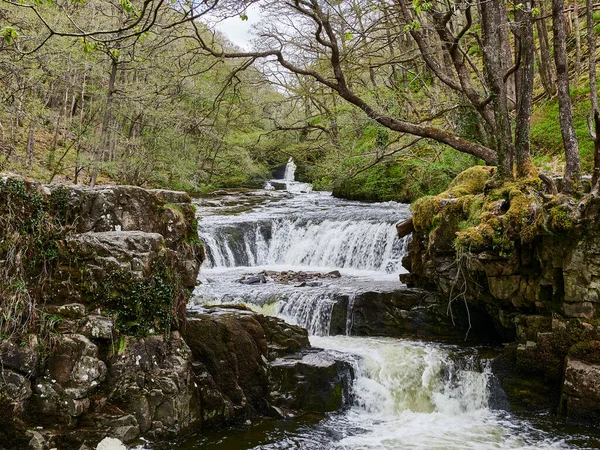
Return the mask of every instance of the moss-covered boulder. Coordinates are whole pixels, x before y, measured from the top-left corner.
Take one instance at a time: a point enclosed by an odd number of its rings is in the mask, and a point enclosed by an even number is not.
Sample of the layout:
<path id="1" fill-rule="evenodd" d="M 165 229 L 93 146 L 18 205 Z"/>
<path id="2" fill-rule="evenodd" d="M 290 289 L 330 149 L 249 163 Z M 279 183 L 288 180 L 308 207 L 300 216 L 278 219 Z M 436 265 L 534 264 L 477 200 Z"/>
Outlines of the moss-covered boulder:
<path id="1" fill-rule="evenodd" d="M 493 168 L 475 167 L 459 175 L 448 190 L 436 196 L 423 198 L 412 205 L 414 230 L 408 256 L 402 261 L 410 273 L 401 277 L 409 286 L 435 288 L 442 298 L 457 298 L 484 313 L 479 321 L 488 318 L 505 341 L 517 341 L 506 349 L 498 372 L 509 395 L 523 406 L 533 409 L 558 408 L 567 353 L 572 345 L 584 345 L 597 339 L 596 324 L 600 316 L 600 249 L 598 245 L 600 198 L 592 192 L 578 199 L 546 191 L 541 180 L 533 177 L 502 183 L 496 180 Z M 581 389 L 574 380 L 583 380 L 580 369 L 571 371 L 574 392 L 566 390 L 566 411 L 587 410 L 587 406 L 575 407 L 577 394 Z M 595 364 L 570 354 L 569 360 Z"/>

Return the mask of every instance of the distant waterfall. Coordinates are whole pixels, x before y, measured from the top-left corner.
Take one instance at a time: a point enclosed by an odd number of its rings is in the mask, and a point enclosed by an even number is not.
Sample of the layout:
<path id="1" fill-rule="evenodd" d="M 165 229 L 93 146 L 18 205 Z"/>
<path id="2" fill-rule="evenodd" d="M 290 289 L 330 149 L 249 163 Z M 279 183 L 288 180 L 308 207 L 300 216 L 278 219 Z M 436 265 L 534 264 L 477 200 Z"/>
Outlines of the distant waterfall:
<path id="1" fill-rule="evenodd" d="M 290 157 L 287 164 L 286 165 L 283 179 L 287 181 L 291 181 L 291 182 L 295 181 L 295 171 L 297 167 L 293 161 L 293 157 Z"/>

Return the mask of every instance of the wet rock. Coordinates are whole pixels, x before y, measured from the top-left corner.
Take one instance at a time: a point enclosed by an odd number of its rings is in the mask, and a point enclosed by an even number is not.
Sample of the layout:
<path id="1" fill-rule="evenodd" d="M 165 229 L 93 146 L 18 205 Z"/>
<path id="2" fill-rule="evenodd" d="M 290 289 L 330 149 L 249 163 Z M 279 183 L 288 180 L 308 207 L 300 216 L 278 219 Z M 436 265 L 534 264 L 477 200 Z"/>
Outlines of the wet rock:
<path id="1" fill-rule="evenodd" d="M 318 350 L 311 350 L 282 358 L 277 359 L 270 364 L 270 395 L 271 403 L 278 408 L 285 410 L 322 413 L 336 411 L 350 404 L 350 388 L 353 378 L 351 365 L 330 352 Z"/>
<path id="2" fill-rule="evenodd" d="M 10 339 L 3 340 L 0 344 L 0 361 L 2 366 L 6 368 L 17 370 L 28 375 L 34 374 L 38 368 L 41 358 L 39 351 L 39 340 L 36 335 L 30 334 L 21 338 L 14 337 Z"/>
<path id="3" fill-rule="evenodd" d="M 205 313 L 189 315 L 185 334 L 194 358 L 195 383 L 197 384 L 205 423 L 216 424 L 243 418 L 250 414 L 268 414 L 271 408 L 268 403 L 270 362 L 279 357 L 300 351 L 309 347 L 306 330 L 290 325 L 279 319 L 243 310 L 226 308 L 210 308 Z"/>
<path id="4" fill-rule="evenodd" d="M 411 337 L 421 339 L 455 341 L 462 341 L 466 338 L 492 340 L 496 337 L 491 323 L 474 321 L 481 313 L 472 307 L 467 311 L 463 302 L 457 302 L 449 307 L 447 301 L 441 300 L 437 294 L 426 290 L 411 288 L 405 288 L 389 292 L 366 292 L 358 294 L 352 302 L 345 302 L 351 309 L 348 313 L 348 321 L 344 322 L 344 315 L 334 310 L 334 319 L 339 316 L 338 323 L 333 330 L 340 332 L 342 323 L 347 323 L 348 331 L 351 335 L 368 336 Z M 469 329 L 469 317 L 478 325 Z"/>
<path id="5" fill-rule="evenodd" d="M 591 424 L 596 424 L 600 418 L 600 361 L 592 362 L 576 359 L 571 357 L 567 357 L 565 365 L 565 371 L 561 402 L 561 414 L 566 418 L 580 422 L 585 422 Z"/>
<path id="6" fill-rule="evenodd" d="M 261 325 L 267 344 L 267 358 L 271 360 L 284 355 L 297 352 L 310 347 L 307 331 L 300 327 L 288 324 L 283 320 L 270 316 L 257 314 L 252 317 Z"/>
<path id="7" fill-rule="evenodd" d="M 233 416 L 266 411 L 267 375 L 266 358 L 268 347 L 262 326 L 249 315 L 244 317 L 231 312 L 221 313 L 217 312 L 209 315 L 199 315 L 188 318 L 185 336 L 193 355 L 194 360 L 201 362 L 206 372 L 199 377 L 207 397 L 201 397 L 201 403 L 209 403 L 215 412 L 213 420 L 218 423 L 228 420 L 231 412 Z M 223 404 L 219 401 L 221 396 Z M 242 321 L 246 322 L 244 327 Z"/>
<path id="8" fill-rule="evenodd" d="M 242 282 L 240 283 L 249 285 L 261 283 L 262 282 L 260 281 L 265 282 L 267 281 L 262 281 L 260 277 L 254 276 L 250 276 L 252 277 L 247 277 L 239 281 Z"/>

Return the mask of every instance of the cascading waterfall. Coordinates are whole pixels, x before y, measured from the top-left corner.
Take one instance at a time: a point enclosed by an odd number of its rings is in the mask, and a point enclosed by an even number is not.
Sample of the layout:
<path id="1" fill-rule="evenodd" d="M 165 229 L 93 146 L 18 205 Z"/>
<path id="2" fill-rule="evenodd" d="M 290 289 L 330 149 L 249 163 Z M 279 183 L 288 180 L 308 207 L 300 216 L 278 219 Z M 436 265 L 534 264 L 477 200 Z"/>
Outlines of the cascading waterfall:
<path id="1" fill-rule="evenodd" d="M 202 219 L 199 230 L 208 254 L 208 266 L 201 273 L 202 285 L 198 287 L 191 305 L 209 303 L 246 303 L 263 313 L 275 315 L 307 328 L 313 345 L 334 351 L 353 364 L 355 376 L 353 389 L 354 403 L 347 411 L 329 416 L 316 424 L 298 427 L 292 431 L 275 427 L 252 445 L 243 437 L 232 447 L 208 446 L 204 439 L 199 446 L 185 448 L 225 449 L 379 450 L 423 450 L 435 449 L 465 450 L 518 449 L 522 450 L 580 448 L 576 445 L 566 443 L 563 436 L 540 431 L 527 422 L 490 407 L 490 388 L 493 377 L 488 366 L 479 360 L 476 350 L 428 343 L 382 338 L 362 338 L 347 336 L 329 336 L 332 311 L 342 295 L 351 308 L 356 293 L 362 290 L 392 290 L 398 288 L 397 274 L 409 239 L 397 239 L 394 224 L 408 217 L 408 206 L 392 203 L 367 205 L 333 199 L 321 193 L 311 193 L 292 197 L 236 216 L 199 215 Z M 320 278 L 314 283 L 268 281 L 269 274 L 291 271 L 326 271 L 336 269 L 342 273 L 340 278 Z M 261 272 L 267 281 L 248 285 L 240 282 L 245 276 Z M 346 330 L 351 328 L 353 317 L 347 313 Z"/>
<path id="2" fill-rule="evenodd" d="M 285 319 L 292 324 L 299 325 L 307 329 L 310 335 L 323 336 L 329 335 L 330 329 L 331 314 L 336 301 L 334 292 L 311 293 L 307 295 L 303 291 L 293 293 L 283 301 L 278 302 L 275 312 L 276 315 Z"/>
<path id="3" fill-rule="evenodd" d="M 208 262 L 207 267 L 228 267 L 278 265 L 321 267 L 382 271 L 389 273 L 397 273 L 400 269 L 401 259 L 407 238 L 399 240 L 391 223 L 376 223 L 365 220 L 347 220 L 339 221 L 328 219 L 321 221 L 314 221 L 297 218 L 295 219 L 284 219 L 225 227 L 218 227 L 203 229 L 201 235 L 207 249 Z"/>

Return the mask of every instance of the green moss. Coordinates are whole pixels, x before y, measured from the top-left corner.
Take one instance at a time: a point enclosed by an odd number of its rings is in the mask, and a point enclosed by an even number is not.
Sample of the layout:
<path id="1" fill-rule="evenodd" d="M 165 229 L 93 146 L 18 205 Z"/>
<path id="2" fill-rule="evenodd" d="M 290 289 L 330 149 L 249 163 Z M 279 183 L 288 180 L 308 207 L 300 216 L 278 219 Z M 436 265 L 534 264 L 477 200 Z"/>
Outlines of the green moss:
<path id="1" fill-rule="evenodd" d="M 342 383 L 338 382 L 333 390 L 329 396 L 327 401 L 324 407 L 324 412 L 333 412 L 338 410 L 343 403 L 343 390 Z"/>
<path id="2" fill-rule="evenodd" d="M 154 334 L 167 333 L 178 318 L 175 306 L 177 302 L 177 282 L 169 272 L 165 265 L 153 267 L 153 273 L 148 277 L 138 281 L 128 272 L 115 272 L 94 289 L 93 295 L 96 303 L 106 313 L 115 317 L 116 330 L 126 335 L 143 336 Z"/>
<path id="3" fill-rule="evenodd" d="M 445 195 L 456 197 L 466 195 L 479 194 L 484 192 L 486 184 L 495 171 L 495 168 L 487 166 L 474 166 L 460 173 L 450 184 L 448 189 L 445 193 Z"/>
<path id="4" fill-rule="evenodd" d="M 583 341 L 585 342 L 580 342 L 572 346 L 568 351 L 568 356 L 577 359 L 596 364 L 600 363 L 600 341 Z"/>
<path id="5" fill-rule="evenodd" d="M 549 217 L 548 222 L 550 229 L 556 232 L 567 232 L 573 230 L 574 226 L 574 222 L 569 210 L 565 205 L 558 205 L 551 208 L 549 212 Z"/>
<path id="6" fill-rule="evenodd" d="M 411 209 L 413 220 L 413 224 L 416 231 L 428 231 L 431 229 L 434 216 L 437 214 L 439 207 L 439 198 L 431 196 L 427 196 L 421 198 L 411 205 Z"/>
<path id="7" fill-rule="evenodd" d="M 569 198 L 559 195 L 551 198 L 542 194 L 542 181 L 532 173 L 530 177 L 500 184 L 494 177 L 494 172 L 492 168 L 477 165 L 461 173 L 445 192 L 420 199 L 412 205 L 413 221 L 416 231 L 428 234 L 430 243 L 434 241 L 437 251 L 449 251 L 449 241 L 453 240 L 453 246 L 458 255 L 474 251 L 493 250 L 501 257 L 511 257 L 513 251 L 518 245 L 529 244 L 542 235 L 550 233 L 569 233 L 575 229 L 573 203 Z"/>

